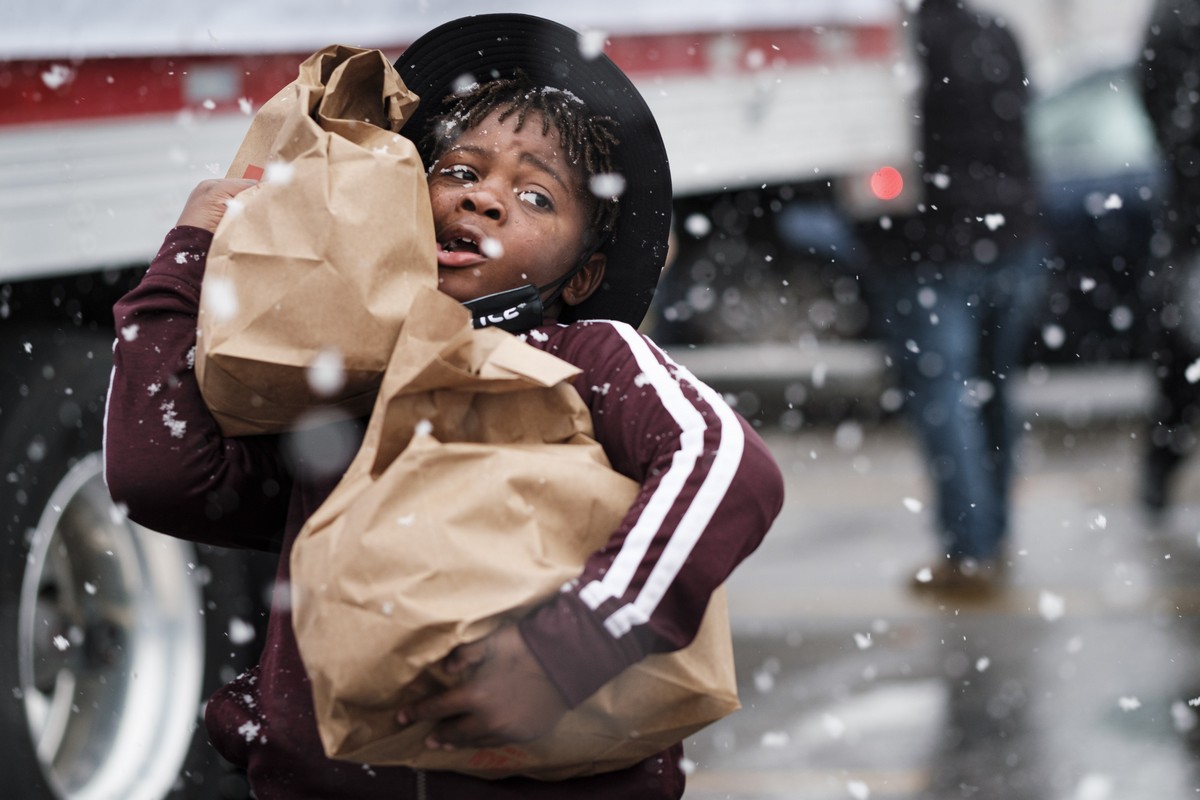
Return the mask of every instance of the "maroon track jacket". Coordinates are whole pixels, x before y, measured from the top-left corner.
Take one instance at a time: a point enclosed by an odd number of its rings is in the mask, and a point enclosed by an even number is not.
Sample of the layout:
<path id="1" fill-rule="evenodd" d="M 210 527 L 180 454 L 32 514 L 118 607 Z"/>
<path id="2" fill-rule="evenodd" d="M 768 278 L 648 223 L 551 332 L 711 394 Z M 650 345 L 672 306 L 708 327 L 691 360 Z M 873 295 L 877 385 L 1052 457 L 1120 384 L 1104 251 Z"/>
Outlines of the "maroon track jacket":
<path id="1" fill-rule="evenodd" d="M 640 494 L 606 547 L 590 557 L 577 581 L 519 624 L 524 640 L 571 705 L 577 705 L 607 681 L 648 654 L 682 648 L 694 637 L 712 591 L 755 549 L 783 505 L 781 472 L 761 439 L 713 390 L 695 379 L 630 326 L 607 320 L 542 326 L 523 335 L 527 342 L 583 369 L 573 383 L 590 410 L 597 438 L 616 470 L 642 484 Z M 211 234 L 193 227 L 172 229 L 142 282 L 115 306 L 117 335 L 105 435 L 106 480 L 114 500 L 127 505 L 132 520 L 163 533 L 207 544 L 281 551 L 276 586 L 288 586 L 290 549 L 305 520 L 326 499 L 361 440 L 361 426 L 342 425 L 346 461 L 332 466 L 309 454 L 339 449 L 309 446 L 288 436 L 225 438 L 204 405 L 193 370 L 199 296 Z M 421 773 L 401 767 L 371 767 L 326 759 L 318 737 L 309 687 L 285 602 L 274 604 L 260 664 L 218 692 L 208 703 L 205 720 L 213 743 L 226 758 L 246 769 L 259 800 L 282 798 L 673 798 L 683 793 L 680 745 L 626 770 L 556 783 L 517 778 L 489 781 L 443 772 Z"/>

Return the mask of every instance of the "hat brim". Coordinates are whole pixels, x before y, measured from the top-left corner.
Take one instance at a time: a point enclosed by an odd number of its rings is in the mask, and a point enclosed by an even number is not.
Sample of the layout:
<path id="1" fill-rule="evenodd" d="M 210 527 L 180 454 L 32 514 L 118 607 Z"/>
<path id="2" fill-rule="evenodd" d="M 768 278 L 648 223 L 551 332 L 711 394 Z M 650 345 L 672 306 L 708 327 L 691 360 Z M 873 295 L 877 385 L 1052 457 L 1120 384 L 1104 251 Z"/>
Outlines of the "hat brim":
<path id="1" fill-rule="evenodd" d="M 422 103 L 401 132 L 419 144 L 431 118 L 442 108 L 442 101 L 465 77 L 481 82 L 523 71 L 535 82 L 574 93 L 596 114 L 614 119 L 620 143 L 614 154 L 615 169 L 626 181 L 617 226 L 603 250 L 607 258 L 604 278 L 601 287 L 583 303 L 565 308 L 561 321 L 584 319 L 615 319 L 637 326 L 647 313 L 665 261 L 671 218 L 672 189 L 667 153 L 651 110 L 628 77 L 605 55 L 586 56 L 581 52 L 579 33 L 558 23 L 529 15 L 504 13 L 472 16 L 448 22 L 421 36 L 402 53 L 394 65 L 408 88 L 418 95 Z"/>

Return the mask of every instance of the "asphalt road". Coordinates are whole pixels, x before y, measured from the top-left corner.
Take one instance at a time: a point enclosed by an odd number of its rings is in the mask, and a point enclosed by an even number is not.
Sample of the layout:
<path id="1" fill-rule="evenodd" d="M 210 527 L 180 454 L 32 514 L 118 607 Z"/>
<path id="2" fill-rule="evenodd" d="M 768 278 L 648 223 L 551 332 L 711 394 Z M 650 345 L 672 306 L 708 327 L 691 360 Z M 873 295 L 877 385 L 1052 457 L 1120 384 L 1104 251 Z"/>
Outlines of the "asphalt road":
<path id="1" fill-rule="evenodd" d="M 1200 464 L 1187 466 L 1177 488 L 1178 504 L 1157 524 L 1136 503 L 1139 444 L 1135 419 L 1052 420 L 1036 419 L 1022 444 L 1015 508 L 1013 583 L 1006 596 L 986 606 L 951 608 L 914 598 L 904 589 L 908 575 L 935 556 L 924 472 L 905 427 L 896 420 L 811 427 L 765 434 L 788 476 L 787 505 L 765 543 L 730 579 L 730 597 L 743 709 L 688 740 L 690 800 L 875 799 L 1166 800 L 1200 796 Z"/>

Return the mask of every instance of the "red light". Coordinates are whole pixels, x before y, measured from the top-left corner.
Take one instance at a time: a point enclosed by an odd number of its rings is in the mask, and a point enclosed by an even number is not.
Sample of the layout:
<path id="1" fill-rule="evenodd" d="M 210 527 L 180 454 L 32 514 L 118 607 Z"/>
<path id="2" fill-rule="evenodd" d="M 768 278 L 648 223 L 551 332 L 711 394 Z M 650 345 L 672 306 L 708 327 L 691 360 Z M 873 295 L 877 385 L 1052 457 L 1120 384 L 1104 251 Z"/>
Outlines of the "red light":
<path id="1" fill-rule="evenodd" d="M 897 169 L 889 166 L 885 166 L 873 173 L 870 180 L 870 187 L 873 194 L 881 200 L 891 200 L 900 195 L 903 189 L 903 177 Z"/>

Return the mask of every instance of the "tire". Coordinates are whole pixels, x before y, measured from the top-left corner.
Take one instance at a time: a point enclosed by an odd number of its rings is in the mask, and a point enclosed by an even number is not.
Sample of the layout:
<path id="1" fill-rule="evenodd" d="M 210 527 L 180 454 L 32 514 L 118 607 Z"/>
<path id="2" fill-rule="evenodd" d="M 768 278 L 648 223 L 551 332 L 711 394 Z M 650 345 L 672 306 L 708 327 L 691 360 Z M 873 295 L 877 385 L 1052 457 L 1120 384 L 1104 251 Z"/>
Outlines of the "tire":
<path id="1" fill-rule="evenodd" d="M 100 449 L 104 402 L 110 371 L 111 339 L 99 334 L 45 330 L 0 341 L 7 362 L 0 377 L 0 681 L 0 739 L 6 758 L 4 796 L 33 800 L 232 798 L 248 796 L 244 779 L 221 760 L 208 743 L 201 721 L 202 703 L 218 686 L 255 661 L 263 623 L 265 556 L 206 548 L 152 532 L 130 521 L 110 499 L 103 481 Z"/>

